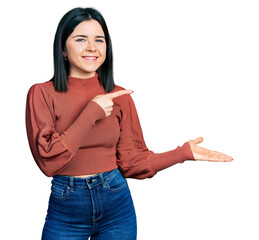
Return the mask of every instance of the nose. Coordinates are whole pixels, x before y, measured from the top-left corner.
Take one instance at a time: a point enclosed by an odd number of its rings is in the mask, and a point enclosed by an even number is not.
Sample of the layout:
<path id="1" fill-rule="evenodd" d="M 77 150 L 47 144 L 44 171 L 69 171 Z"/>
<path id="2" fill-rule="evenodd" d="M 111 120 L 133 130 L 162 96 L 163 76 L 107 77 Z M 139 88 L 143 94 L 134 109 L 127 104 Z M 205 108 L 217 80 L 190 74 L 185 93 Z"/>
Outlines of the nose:
<path id="1" fill-rule="evenodd" d="M 96 49 L 94 41 L 90 40 L 87 41 L 86 50 L 89 51 L 95 51 Z"/>

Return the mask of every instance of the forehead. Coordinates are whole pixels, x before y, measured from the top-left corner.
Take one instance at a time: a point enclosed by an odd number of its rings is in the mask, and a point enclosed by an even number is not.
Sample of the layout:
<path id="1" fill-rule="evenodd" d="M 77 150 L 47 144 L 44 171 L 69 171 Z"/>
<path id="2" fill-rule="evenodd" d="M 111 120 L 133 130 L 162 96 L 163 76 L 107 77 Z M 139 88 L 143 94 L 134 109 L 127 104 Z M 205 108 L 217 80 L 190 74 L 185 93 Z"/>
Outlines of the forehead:
<path id="1" fill-rule="evenodd" d="M 71 35 L 78 34 L 83 34 L 88 36 L 91 35 L 103 35 L 104 37 L 104 33 L 102 28 L 98 21 L 94 20 L 86 20 L 77 25 Z"/>

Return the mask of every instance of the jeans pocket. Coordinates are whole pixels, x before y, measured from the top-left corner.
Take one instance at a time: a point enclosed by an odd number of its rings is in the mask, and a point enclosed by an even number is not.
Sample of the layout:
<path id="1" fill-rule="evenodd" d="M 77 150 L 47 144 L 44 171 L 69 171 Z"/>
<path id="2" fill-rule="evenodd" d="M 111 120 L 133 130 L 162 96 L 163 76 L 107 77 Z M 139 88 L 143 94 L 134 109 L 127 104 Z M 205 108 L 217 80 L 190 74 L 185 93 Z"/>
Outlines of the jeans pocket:
<path id="1" fill-rule="evenodd" d="M 68 198 L 70 194 L 70 188 L 69 186 L 56 183 L 53 180 L 51 188 L 51 195 L 55 198 L 60 200 L 64 200 Z"/>
<path id="2" fill-rule="evenodd" d="M 119 171 L 110 179 L 109 179 L 106 181 L 107 187 L 110 191 L 115 192 L 119 191 L 126 187 L 127 185 L 127 180 L 123 177 Z"/>

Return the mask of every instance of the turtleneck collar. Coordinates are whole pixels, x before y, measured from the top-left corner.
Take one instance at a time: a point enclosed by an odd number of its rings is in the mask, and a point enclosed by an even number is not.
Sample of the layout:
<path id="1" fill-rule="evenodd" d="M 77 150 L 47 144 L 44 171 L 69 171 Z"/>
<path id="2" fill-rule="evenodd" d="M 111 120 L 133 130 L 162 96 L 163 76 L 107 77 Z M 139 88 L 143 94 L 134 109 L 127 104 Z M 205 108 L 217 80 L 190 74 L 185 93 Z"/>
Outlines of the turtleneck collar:
<path id="1" fill-rule="evenodd" d="M 95 72 L 95 76 L 87 78 L 80 78 L 76 77 L 68 76 L 67 80 L 67 84 L 78 84 L 90 86 L 100 85 L 98 78 L 98 74 L 99 73 Z"/>

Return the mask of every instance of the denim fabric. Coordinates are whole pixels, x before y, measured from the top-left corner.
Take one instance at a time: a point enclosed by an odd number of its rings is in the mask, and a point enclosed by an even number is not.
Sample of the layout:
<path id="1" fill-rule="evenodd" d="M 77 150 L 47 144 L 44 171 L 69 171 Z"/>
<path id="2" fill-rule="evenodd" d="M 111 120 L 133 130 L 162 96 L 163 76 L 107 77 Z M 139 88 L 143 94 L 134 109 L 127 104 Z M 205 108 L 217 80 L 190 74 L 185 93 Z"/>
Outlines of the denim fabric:
<path id="1" fill-rule="evenodd" d="M 112 171 L 101 173 L 85 178 L 81 178 L 70 176 L 63 176 L 59 175 L 53 176 L 48 209 L 46 218 L 42 234 L 42 240 L 87 240 L 90 236 L 92 240 L 137 240 L 137 224 L 135 210 L 129 187 L 127 181 L 117 168 Z"/>

